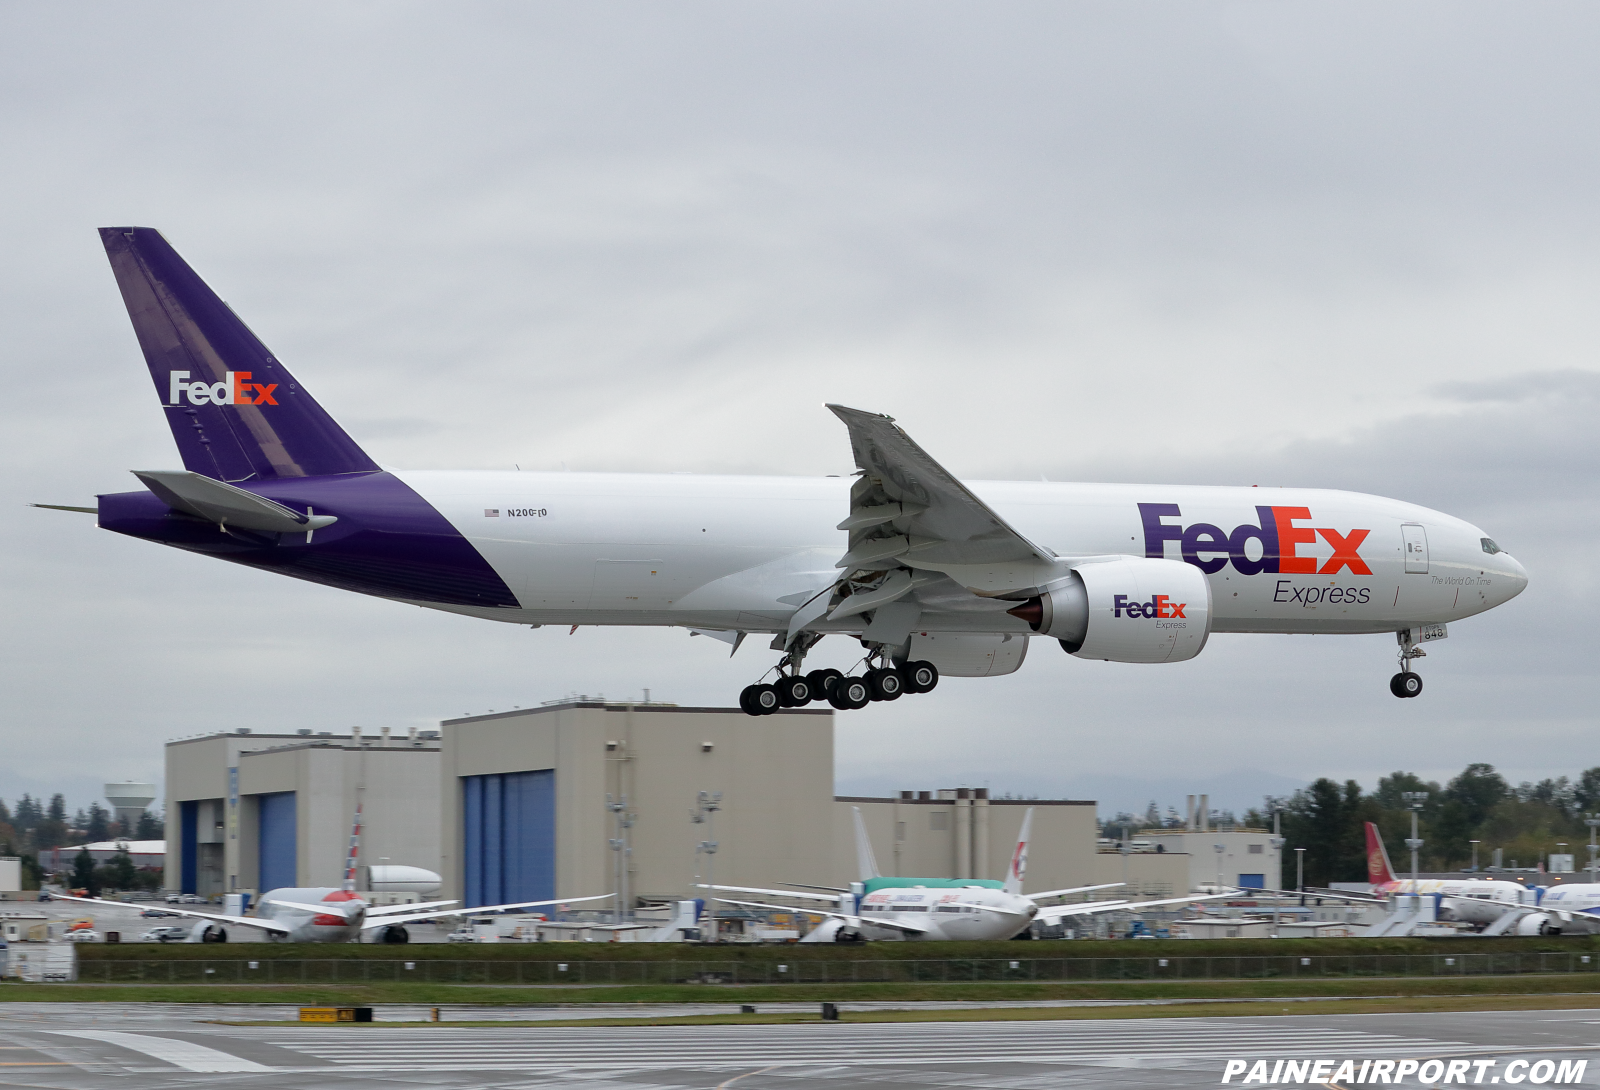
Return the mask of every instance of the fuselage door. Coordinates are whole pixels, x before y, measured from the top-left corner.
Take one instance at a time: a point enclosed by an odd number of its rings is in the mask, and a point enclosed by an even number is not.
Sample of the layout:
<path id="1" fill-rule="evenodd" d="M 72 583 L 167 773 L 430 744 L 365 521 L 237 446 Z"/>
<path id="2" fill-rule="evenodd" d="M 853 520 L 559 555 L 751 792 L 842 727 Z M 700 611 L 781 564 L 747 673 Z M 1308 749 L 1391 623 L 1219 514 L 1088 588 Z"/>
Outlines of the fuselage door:
<path id="1" fill-rule="evenodd" d="M 1427 574 L 1429 569 L 1428 564 L 1428 547 L 1425 528 L 1418 524 L 1402 524 L 1405 559 L 1405 573 L 1410 574 Z"/>

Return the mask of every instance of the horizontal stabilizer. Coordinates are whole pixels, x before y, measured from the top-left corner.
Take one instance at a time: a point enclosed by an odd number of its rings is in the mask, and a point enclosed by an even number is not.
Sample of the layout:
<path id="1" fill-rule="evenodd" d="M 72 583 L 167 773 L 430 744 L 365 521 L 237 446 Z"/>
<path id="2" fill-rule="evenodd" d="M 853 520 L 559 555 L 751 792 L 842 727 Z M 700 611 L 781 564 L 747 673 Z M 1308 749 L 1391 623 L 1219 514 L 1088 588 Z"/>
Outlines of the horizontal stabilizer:
<path id="1" fill-rule="evenodd" d="M 47 504 L 36 503 L 28 505 L 36 508 L 57 510 L 81 513 L 99 514 L 98 507 L 87 507 Z"/>
<path id="2" fill-rule="evenodd" d="M 155 495 L 174 509 L 222 526 L 272 532 L 307 532 L 327 526 L 337 521 L 335 516 L 300 513 L 264 497 L 192 471 L 133 471 L 135 476 Z"/>

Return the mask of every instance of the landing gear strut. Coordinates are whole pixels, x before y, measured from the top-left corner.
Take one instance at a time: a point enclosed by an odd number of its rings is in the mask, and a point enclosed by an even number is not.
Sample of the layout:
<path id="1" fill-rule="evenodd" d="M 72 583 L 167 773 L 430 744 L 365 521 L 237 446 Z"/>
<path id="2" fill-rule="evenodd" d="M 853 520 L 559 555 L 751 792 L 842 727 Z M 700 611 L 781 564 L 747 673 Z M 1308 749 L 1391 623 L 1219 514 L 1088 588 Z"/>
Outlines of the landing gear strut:
<path id="1" fill-rule="evenodd" d="M 796 708 L 823 699 L 837 710 L 852 710 L 865 707 L 869 702 L 895 700 L 903 694 L 929 692 L 938 684 L 938 669 L 931 662 L 917 661 L 895 664 L 885 648 L 873 644 L 862 664 L 872 667 L 861 677 L 847 677 L 839 671 L 830 668 L 801 673 L 805 655 L 821 638 L 821 634 L 806 634 L 796 641 L 777 666 L 778 678 L 772 684 L 759 683 L 748 686 L 740 693 L 739 706 L 749 715 L 772 714 L 783 708 Z"/>
<path id="2" fill-rule="evenodd" d="M 1393 695 L 1399 698 L 1410 698 L 1418 696 L 1424 687 L 1421 676 L 1411 670 L 1412 660 L 1426 656 L 1426 652 L 1413 644 L 1410 630 L 1405 630 L 1397 633 L 1397 640 L 1401 649 L 1398 656 L 1400 671 L 1391 678 L 1390 689 Z"/>

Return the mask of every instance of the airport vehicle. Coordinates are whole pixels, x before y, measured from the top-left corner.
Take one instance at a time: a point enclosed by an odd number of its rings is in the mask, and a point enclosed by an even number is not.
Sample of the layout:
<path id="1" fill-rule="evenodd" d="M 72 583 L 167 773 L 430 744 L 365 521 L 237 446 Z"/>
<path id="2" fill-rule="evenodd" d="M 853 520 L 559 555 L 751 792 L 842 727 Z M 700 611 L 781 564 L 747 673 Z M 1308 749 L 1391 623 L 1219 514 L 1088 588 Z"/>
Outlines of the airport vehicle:
<path id="1" fill-rule="evenodd" d="M 1022 893 L 1033 810 L 1028 810 L 1004 880 L 885 877 L 879 872 L 860 809 L 853 806 L 860 880 L 847 889 L 819 892 L 716 885 L 702 887 L 718 891 L 760 894 L 833 904 L 833 909 L 804 908 L 800 911 L 828 917 L 827 922 L 807 933 L 800 942 L 852 941 L 893 939 L 938 941 L 1010 939 L 1029 929 L 1035 920 L 1055 925 L 1070 918 L 1238 896 L 1237 889 L 1217 894 L 1138 902 L 1123 899 L 1058 905 L 1038 904 L 1051 898 L 1122 886 L 1120 882 L 1052 890 L 1031 894 Z M 718 898 L 727 904 L 795 912 L 793 906 Z"/>
<path id="2" fill-rule="evenodd" d="M 164 943 L 186 941 L 190 934 L 192 928 L 180 926 L 167 925 L 151 928 L 140 935 L 139 942 L 157 942 Z"/>
<path id="3" fill-rule="evenodd" d="M 609 899 L 613 894 L 453 909 L 443 907 L 459 903 L 453 900 L 384 906 L 370 904 L 355 891 L 361 824 L 360 809 L 358 805 L 342 887 L 276 888 L 263 895 L 255 914 L 245 916 L 177 910 L 179 915 L 203 921 L 189 932 L 187 941 L 228 942 L 227 925 L 263 931 L 268 942 L 357 942 L 370 933 L 377 942 L 404 943 L 410 940 L 405 924 L 449 916 L 484 915 L 550 905 Z M 85 903 L 121 907 L 119 903 L 81 897 L 61 898 Z"/>
<path id="4" fill-rule="evenodd" d="M 162 909 L 152 908 L 147 908 L 140 912 L 141 917 L 148 918 L 178 918 L 178 913 Z"/>
<path id="5" fill-rule="evenodd" d="M 75 928 L 67 931 L 63 936 L 66 942 L 99 942 L 103 940 L 99 932 L 90 928 Z"/>
<path id="6" fill-rule="evenodd" d="M 1197 657 L 1213 633 L 1395 633 L 1400 667 L 1389 683 L 1395 696 L 1416 697 L 1423 684 L 1412 663 L 1454 623 L 1507 602 L 1527 585 L 1524 568 L 1476 525 L 1421 506 L 1370 495 L 1320 489 L 959 481 L 886 416 L 830 404 L 847 429 L 857 469 L 854 479 L 490 471 L 411 471 L 378 466 L 153 228 L 105 227 L 100 234 L 185 468 L 134 471 L 142 490 L 101 495 L 95 507 L 48 506 L 97 514 L 102 529 L 334 587 L 480 618 L 525 625 L 677 626 L 739 646 L 749 633 L 770 634 L 779 662 L 739 695 L 742 708 L 757 715 L 823 698 L 841 710 L 933 689 L 940 676 L 1001 676 L 1020 668 L 1032 637 L 1050 638 L 1077 659 L 1140 663 L 1174 663 Z M 857 638 L 865 649 L 859 676 L 803 667 L 809 650 L 830 633 Z M 1056 419 L 1048 408 L 1023 413 L 1028 423 Z M 1129 407 L 1129 427 L 1148 426 L 1140 409 Z"/>

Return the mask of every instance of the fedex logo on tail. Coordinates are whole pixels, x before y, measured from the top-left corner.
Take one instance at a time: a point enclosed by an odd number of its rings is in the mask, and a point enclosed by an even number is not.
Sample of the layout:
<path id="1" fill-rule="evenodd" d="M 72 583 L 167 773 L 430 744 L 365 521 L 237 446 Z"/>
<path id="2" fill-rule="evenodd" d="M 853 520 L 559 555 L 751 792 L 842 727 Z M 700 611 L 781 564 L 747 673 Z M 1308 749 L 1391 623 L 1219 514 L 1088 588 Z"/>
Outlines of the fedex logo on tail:
<path id="1" fill-rule="evenodd" d="M 1231 563 L 1239 574 L 1249 576 L 1261 573 L 1333 575 L 1347 568 L 1354 575 L 1372 575 L 1372 571 L 1357 552 L 1371 530 L 1355 528 L 1345 533 L 1332 528 L 1295 525 L 1313 520 L 1308 507 L 1257 506 L 1258 524 L 1240 524 L 1230 532 L 1210 523 L 1195 523 L 1188 526 L 1168 523 L 1166 519 L 1182 519 L 1178 504 L 1139 503 L 1147 558 L 1164 558 L 1166 542 L 1178 542 L 1183 560 L 1210 575 Z M 1320 535 L 1334 550 L 1326 562 L 1298 554 L 1299 548 L 1315 543 Z M 1259 542 L 1259 559 L 1249 556 L 1251 541 Z"/>
<path id="2" fill-rule="evenodd" d="M 190 371 L 170 371 L 169 406 L 185 404 L 196 406 L 212 404 L 219 405 L 278 405 L 273 393 L 278 387 L 278 383 L 260 384 L 252 382 L 252 372 L 226 372 L 224 381 L 215 383 L 200 381 L 190 382 Z"/>

